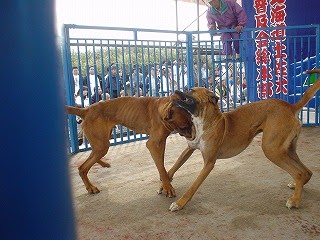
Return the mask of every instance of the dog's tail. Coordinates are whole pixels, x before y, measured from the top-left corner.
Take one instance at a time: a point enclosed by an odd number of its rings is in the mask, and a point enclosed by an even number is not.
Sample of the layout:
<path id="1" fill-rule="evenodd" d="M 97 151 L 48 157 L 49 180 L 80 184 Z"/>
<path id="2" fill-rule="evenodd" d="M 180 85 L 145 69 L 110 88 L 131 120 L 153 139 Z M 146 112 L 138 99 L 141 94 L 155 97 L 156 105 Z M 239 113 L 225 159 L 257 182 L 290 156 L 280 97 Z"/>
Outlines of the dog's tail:
<path id="1" fill-rule="evenodd" d="M 314 83 L 314 84 L 307 89 L 300 100 L 295 104 L 293 105 L 295 113 L 301 110 L 313 97 L 315 94 L 320 88 L 320 76 Z M 320 73 L 320 69 L 313 69 L 305 72 L 306 74 L 319 73 Z"/>
<path id="2" fill-rule="evenodd" d="M 83 119 L 84 119 L 86 114 L 88 110 L 87 108 L 82 108 L 70 106 L 66 106 L 65 109 L 66 107 L 66 111 L 69 115 L 70 114 L 76 115 L 82 118 Z"/>

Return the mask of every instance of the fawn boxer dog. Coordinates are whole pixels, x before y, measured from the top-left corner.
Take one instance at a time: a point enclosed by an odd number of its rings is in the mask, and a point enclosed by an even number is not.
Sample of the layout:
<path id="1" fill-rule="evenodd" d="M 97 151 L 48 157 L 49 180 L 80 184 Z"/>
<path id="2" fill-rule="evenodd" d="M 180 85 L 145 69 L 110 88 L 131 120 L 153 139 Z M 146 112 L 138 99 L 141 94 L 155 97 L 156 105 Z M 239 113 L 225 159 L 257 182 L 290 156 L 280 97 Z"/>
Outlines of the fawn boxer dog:
<path id="1" fill-rule="evenodd" d="M 320 88 L 320 77 L 304 94 L 300 101 L 295 104 L 291 104 L 287 102 L 277 99 L 269 99 L 251 103 L 241 106 L 230 112 L 222 113 L 217 105 L 218 99 L 213 93 L 204 88 L 193 88 L 187 93 L 183 93 L 178 91 L 174 92 L 179 95 L 180 99 L 174 101 L 173 105 L 181 108 L 190 114 L 197 134 L 193 140 L 188 140 L 188 146 L 183 152 L 168 173 L 170 180 L 174 174 L 187 160 L 191 156 L 195 149 L 199 149 L 203 155 L 204 165 L 199 175 L 190 188 L 184 193 L 182 197 L 172 204 L 168 210 L 175 211 L 182 209 L 191 199 L 197 190 L 214 167 L 216 160 L 228 158 L 235 156 L 245 150 L 252 140 L 258 133 L 263 132 L 262 141 L 262 149 L 266 157 L 275 164 L 289 173 L 294 180 L 295 188 L 293 196 L 287 200 L 286 205 L 289 209 L 293 207 L 299 207 L 303 186 L 308 182 L 312 175 L 312 173 L 300 160 L 296 152 L 297 141 L 301 128 L 301 123 L 297 116 L 299 112 L 308 102 Z M 320 73 L 320 69 L 314 69 L 306 73 Z"/>
<path id="2" fill-rule="evenodd" d="M 92 151 L 90 155 L 86 160 L 79 168 L 79 174 L 83 181 L 88 192 L 94 194 L 100 192 L 98 188 L 91 183 L 87 175 L 91 167 L 96 163 L 104 167 L 110 167 L 110 164 L 101 160 L 102 157 L 107 154 L 110 145 L 109 141 L 112 129 L 116 125 L 122 125 L 138 133 L 149 134 L 149 138 L 146 145 L 149 150 L 158 170 L 162 184 L 158 193 L 164 192 L 168 197 L 175 197 L 175 191 L 171 184 L 166 170 L 164 166 L 164 156 L 166 140 L 170 133 L 175 130 L 181 135 L 189 139 L 193 139 L 193 125 L 190 115 L 179 108 L 172 106 L 172 101 L 179 96 L 175 95 L 170 97 L 157 98 L 149 97 L 123 97 L 96 103 L 86 108 L 79 108 L 70 106 L 66 106 L 67 113 L 77 115 L 83 119 L 82 126 L 85 135 L 91 145 Z"/>

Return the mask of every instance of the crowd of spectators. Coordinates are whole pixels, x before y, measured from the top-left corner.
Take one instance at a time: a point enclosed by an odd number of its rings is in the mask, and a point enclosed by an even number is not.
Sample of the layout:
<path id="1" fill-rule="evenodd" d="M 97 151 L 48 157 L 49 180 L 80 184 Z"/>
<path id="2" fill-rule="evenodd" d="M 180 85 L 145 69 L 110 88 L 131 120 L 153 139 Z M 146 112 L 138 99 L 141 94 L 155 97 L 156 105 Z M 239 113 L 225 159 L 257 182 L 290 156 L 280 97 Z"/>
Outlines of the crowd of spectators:
<path id="1" fill-rule="evenodd" d="M 129 70 L 120 68 L 117 64 L 112 64 L 106 69 L 106 73 L 104 77 L 97 73 L 93 65 L 88 68 L 88 76 L 79 76 L 79 70 L 75 66 L 72 70 L 74 82 L 75 98 L 76 105 L 84 107 L 97 102 L 124 96 L 136 96 L 134 97 L 148 96 L 157 97 L 170 96 L 175 90 L 186 91 L 190 85 L 188 81 L 188 72 L 187 65 L 179 59 L 171 62 L 166 60 L 160 64 L 152 64 L 141 67 L 137 65 L 133 65 Z M 193 66 L 193 79 L 191 79 L 194 86 L 207 87 L 220 96 L 230 95 L 229 101 L 234 102 L 245 100 L 246 86 L 244 75 L 240 77 L 230 66 L 226 66 L 226 70 L 223 74 L 218 67 L 210 71 L 208 63 L 201 63 L 199 70 L 196 61 Z M 84 87 L 80 92 L 80 86 Z"/>
<path id="2" fill-rule="evenodd" d="M 142 67 L 135 65 L 129 70 L 121 69 L 118 65 L 114 64 L 110 65 L 105 71 L 106 73 L 104 77 L 101 76 L 102 74 L 97 73 L 93 65 L 88 68 L 88 75 L 80 76 L 78 67 L 73 67 L 72 71 L 74 83 L 75 100 L 78 98 L 76 102 L 77 105 L 84 107 L 99 101 L 104 100 L 111 99 L 123 96 L 151 96 L 156 97 L 169 96 L 175 89 L 185 90 L 188 84 L 187 77 L 187 70 L 186 65 L 181 60 L 172 62 L 164 62 L 161 64 L 157 64 L 157 63 Z M 84 88 L 82 92 L 80 91 L 80 87 Z M 97 87 L 99 91 L 95 91 Z"/>
<path id="3" fill-rule="evenodd" d="M 76 101 L 77 104 L 84 107 L 99 101 L 111 99 L 124 96 L 148 96 L 157 97 L 168 96 L 176 90 L 184 91 L 188 89 L 188 70 L 186 64 L 180 60 L 171 62 L 164 62 L 161 64 L 153 64 L 142 67 L 137 66 L 133 66 L 131 71 L 123 70 L 114 63 L 107 69 L 104 77 L 96 73 L 94 67 L 90 65 L 89 72 L 89 76 L 80 77 L 77 66 L 73 68 L 74 87 L 75 91 L 75 97 L 81 98 L 82 102 Z M 193 86 L 209 87 L 213 92 L 212 86 L 220 86 L 225 85 L 227 90 L 231 96 L 232 102 L 239 102 L 240 99 L 244 100 L 246 92 L 245 76 L 240 76 L 232 72 L 230 65 L 225 72 L 221 74 L 221 70 L 217 68 L 211 71 L 207 63 L 201 63 L 201 67 L 198 71 L 198 64 L 194 62 L 193 77 Z M 81 85 L 85 88 L 84 93 L 78 92 Z M 82 84 L 79 83 L 82 78 Z M 97 86 L 98 91 L 95 90 Z M 88 98 L 85 97 L 87 94 Z"/>

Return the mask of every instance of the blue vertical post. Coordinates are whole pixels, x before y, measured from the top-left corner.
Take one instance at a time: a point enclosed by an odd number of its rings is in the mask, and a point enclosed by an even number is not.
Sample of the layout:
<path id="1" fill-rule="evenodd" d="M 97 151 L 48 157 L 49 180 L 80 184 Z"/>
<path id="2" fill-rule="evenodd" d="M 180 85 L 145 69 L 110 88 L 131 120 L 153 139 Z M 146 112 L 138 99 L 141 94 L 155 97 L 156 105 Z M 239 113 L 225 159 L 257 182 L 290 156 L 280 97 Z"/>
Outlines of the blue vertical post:
<path id="1" fill-rule="evenodd" d="M 320 25 L 317 25 L 316 30 L 316 52 L 316 62 L 315 67 L 318 68 L 320 67 Z M 320 96 L 319 92 L 316 93 L 315 102 L 315 122 L 318 127 L 320 124 Z"/>
<path id="2" fill-rule="evenodd" d="M 65 116 L 64 112 L 62 68 L 60 64 L 60 54 L 55 33 L 54 14 L 54 1 L 49 0 L 37 1 L 12 0 L 2 2 L 0 9 L 0 23 L 2 35 L 0 39 L 0 50 L 2 62 L 0 66 L 1 80 L 1 165 L 0 182 L 1 192 L 0 209 L 1 239 L 76 239 L 70 184 L 68 173 L 68 164 L 66 154 L 66 146 L 64 122 Z"/>
<path id="3" fill-rule="evenodd" d="M 188 79 L 188 88 L 192 88 L 195 86 L 194 81 L 194 70 L 193 53 L 193 45 L 192 33 L 187 33 L 186 36 L 186 43 L 187 41 L 186 51 L 187 69 L 188 69 L 187 73 Z"/>
<path id="4" fill-rule="evenodd" d="M 66 104 L 69 105 L 74 106 L 75 104 L 75 100 L 74 96 L 75 92 L 74 81 L 72 73 L 72 67 L 70 47 L 70 39 L 69 30 L 70 30 L 68 26 L 64 25 L 63 30 L 63 41 L 62 51 L 63 59 L 63 67 L 64 77 L 66 89 Z M 71 151 L 72 153 L 79 152 L 78 137 L 77 129 L 76 116 L 74 115 L 68 115 L 68 123 L 70 134 L 70 139 L 69 144 L 71 144 L 67 146 L 71 147 Z M 81 74 L 79 76 L 80 86 L 79 84 L 81 90 L 83 85 L 82 83 L 82 79 Z M 77 67 L 79 68 L 79 72 L 80 74 L 81 72 L 81 65 L 78 63 Z M 78 60 L 80 63 L 80 58 Z M 78 53 L 79 55 L 79 51 L 78 49 Z"/>

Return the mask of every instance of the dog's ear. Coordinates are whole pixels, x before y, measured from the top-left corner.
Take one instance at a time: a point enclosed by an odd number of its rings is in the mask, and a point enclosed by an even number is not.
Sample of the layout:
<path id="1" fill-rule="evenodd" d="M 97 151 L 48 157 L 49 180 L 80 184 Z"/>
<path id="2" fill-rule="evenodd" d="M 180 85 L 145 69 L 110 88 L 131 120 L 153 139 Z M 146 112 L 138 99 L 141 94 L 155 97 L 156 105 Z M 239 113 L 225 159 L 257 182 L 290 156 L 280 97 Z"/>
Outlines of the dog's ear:
<path id="1" fill-rule="evenodd" d="M 172 102 L 170 102 L 172 101 L 168 102 L 162 105 L 159 109 L 159 113 L 162 117 L 163 119 L 167 121 L 168 120 L 172 118 Z"/>
<path id="2" fill-rule="evenodd" d="M 219 98 L 220 97 L 218 97 L 212 92 L 210 96 L 209 97 L 209 101 L 215 105 L 217 105 Z"/>
<path id="3" fill-rule="evenodd" d="M 170 96 L 170 101 L 179 100 L 180 98 L 180 96 L 178 94 L 174 93 L 171 95 Z"/>

